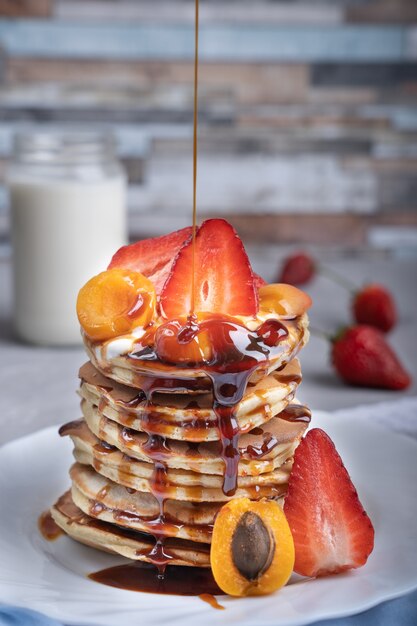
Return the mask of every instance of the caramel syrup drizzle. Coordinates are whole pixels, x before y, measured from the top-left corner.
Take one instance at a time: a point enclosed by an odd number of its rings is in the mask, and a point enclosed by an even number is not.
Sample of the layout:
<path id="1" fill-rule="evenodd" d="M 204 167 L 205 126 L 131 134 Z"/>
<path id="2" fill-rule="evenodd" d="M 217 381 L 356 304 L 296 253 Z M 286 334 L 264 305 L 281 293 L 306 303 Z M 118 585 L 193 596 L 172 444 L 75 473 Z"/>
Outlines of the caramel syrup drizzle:
<path id="1" fill-rule="evenodd" d="M 193 220 L 192 243 L 192 273 L 191 296 L 191 301 L 190 316 L 194 315 L 195 301 L 195 246 L 196 232 L 197 178 L 197 159 L 198 137 L 197 131 L 198 121 L 198 78 L 199 56 L 199 0 L 195 0 L 195 44 L 194 67 L 194 98 L 193 121 Z"/>

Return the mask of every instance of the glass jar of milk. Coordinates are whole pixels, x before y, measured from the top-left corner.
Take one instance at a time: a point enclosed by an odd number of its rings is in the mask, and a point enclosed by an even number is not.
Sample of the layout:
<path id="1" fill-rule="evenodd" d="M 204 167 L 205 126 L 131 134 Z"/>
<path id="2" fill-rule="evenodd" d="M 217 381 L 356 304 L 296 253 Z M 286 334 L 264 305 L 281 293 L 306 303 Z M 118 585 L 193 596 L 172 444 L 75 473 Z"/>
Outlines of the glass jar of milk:
<path id="1" fill-rule="evenodd" d="M 16 332 L 21 339 L 42 345 L 67 345 L 80 343 L 81 339 L 76 313 L 76 302 L 78 291 L 87 280 L 106 268 L 114 252 L 126 242 L 126 176 L 116 157 L 115 143 L 111 135 L 91 133 L 31 133 L 18 134 L 15 138 L 13 158 L 8 177 L 10 193 L 14 280 L 14 319 Z"/>

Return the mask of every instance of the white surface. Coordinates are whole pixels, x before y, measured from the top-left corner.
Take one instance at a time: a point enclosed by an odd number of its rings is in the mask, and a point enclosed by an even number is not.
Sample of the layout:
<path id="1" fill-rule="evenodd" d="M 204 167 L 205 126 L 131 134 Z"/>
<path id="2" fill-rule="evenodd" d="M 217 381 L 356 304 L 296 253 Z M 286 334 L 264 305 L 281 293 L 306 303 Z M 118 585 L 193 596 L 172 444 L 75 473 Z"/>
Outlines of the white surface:
<path id="1" fill-rule="evenodd" d="M 59 438 L 54 427 L 11 443 L 0 449 L 0 601 L 36 609 L 58 619 L 76 624 L 136 626 L 140 623 L 162 626 L 168 624 L 211 626 L 234 623 L 244 626 L 279 626 L 311 623 L 319 619 L 353 614 L 387 599 L 401 595 L 417 587 L 417 502 L 415 498 L 415 486 L 417 482 L 417 445 L 413 440 L 377 427 L 363 418 L 349 419 L 334 415 L 316 412 L 313 425 L 323 427 L 333 439 L 358 489 L 359 494 L 374 523 L 376 531 L 375 550 L 365 567 L 353 573 L 318 580 L 296 579 L 278 593 L 268 597 L 243 599 L 221 598 L 226 611 L 216 611 L 197 598 L 153 595 L 117 590 L 87 580 L 85 575 L 120 560 L 79 545 L 66 537 L 61 537 L 55 542 L 45 542 L 37 531 L 37 517 L 68 485 L 68 468 L 71 462 L 70 442 Z"/>
<path id="2" fill-rule="evenodd" d="M 13 178 L 10 188 L 13 247 L 15 306 L 14 322 L 18 335 L 25 340 L 46 345 L 72 345 L 81 343 L 78 320 L 76 316 L 75 305 L 79 289 L 94 275 L 105 269 L 115 251 L 126 243 L 125 181 L 122 175 L 115 176 L 100 180 L 62 180 L 50 178 Z"/>
<path id="3" fill-rule="evenodd" d="M 382 402 L 369 405 L 363 405 L 346 409 L 341 409 L 333 413 L 334 419 L 350 420 L 360 418 L 371 424 L 385 427 L 394 432 L 409 436 L 417 440 L 417 396 L 415 397 L 405 397 L 389 402 Z"/>

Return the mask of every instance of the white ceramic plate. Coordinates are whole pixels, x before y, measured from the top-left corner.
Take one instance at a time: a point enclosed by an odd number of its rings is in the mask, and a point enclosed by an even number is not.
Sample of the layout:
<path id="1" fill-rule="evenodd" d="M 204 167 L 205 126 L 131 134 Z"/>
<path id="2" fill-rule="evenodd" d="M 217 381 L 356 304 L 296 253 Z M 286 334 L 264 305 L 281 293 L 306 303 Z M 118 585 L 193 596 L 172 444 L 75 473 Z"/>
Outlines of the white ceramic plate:
<path id="1" fill-rule="evenodd" d="M 372 426 L 363 420 L 337 420 L 329 414 L 315 412 L 313 425 L 323 427 L 331 436 L 340 452 L 375 526 L 376 532 L 375 550 L 365 568 L 348 574 L 316 580 L 295 578 L 277 594 L 261 598 L 237 599 L 222 597 L 221 602 L 227 610 L 217 611 L 196 597 L 161 596 L 119 590 L 87 580 L 86 574 L 120 562 L 119 558 L 104 554 L 76 543 L 65 536 L 54 542 L 46 542 L 37 531 L 37 518 L 69 484 L 67 473 L 72 460 L 70 440 L 59 438 L 54 427 L 12 442 L 0 449 L 0 601 L 34 609 L 67 623 L 75 624 L 111 626 L 121 623 L 125 626 L 179 624 L 183 626 L 209 626 L 237 623 L 241 626 L 276 626 L 306 624 L 321 619 L 354 614 L 388 599 L 401 595 L 417 587 L 417 501 L 414 494 L 417 481 L 417 444 L 409 439 Z"/>

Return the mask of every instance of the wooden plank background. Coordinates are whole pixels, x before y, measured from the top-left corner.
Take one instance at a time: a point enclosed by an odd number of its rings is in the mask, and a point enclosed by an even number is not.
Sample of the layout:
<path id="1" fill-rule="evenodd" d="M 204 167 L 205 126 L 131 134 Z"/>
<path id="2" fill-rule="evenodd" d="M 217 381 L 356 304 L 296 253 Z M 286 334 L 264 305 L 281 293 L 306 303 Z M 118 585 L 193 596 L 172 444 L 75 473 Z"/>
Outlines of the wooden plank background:
<path id="1" fill-rule="evenodd" d="M 248 239 L 352 246 L 390 239 L 383 234 L 406 229 L 417 236 L 417 4 L 416 0 L 201 0 L 201 52 L 199 201 L 200 215 L 227 215 Z M 117 138 L 120 154 L 129 176 L 129 212 L 132 237 L 160 232 L 187 224 L 191 205 L 193 0 L 0 0 L 0 238 L 8 238 L 7 195 L 4 182 L 13 133 L 22 127 L 51 128 L 56 126 L 90 128 L 93 124 L 113 130 Z"/>

